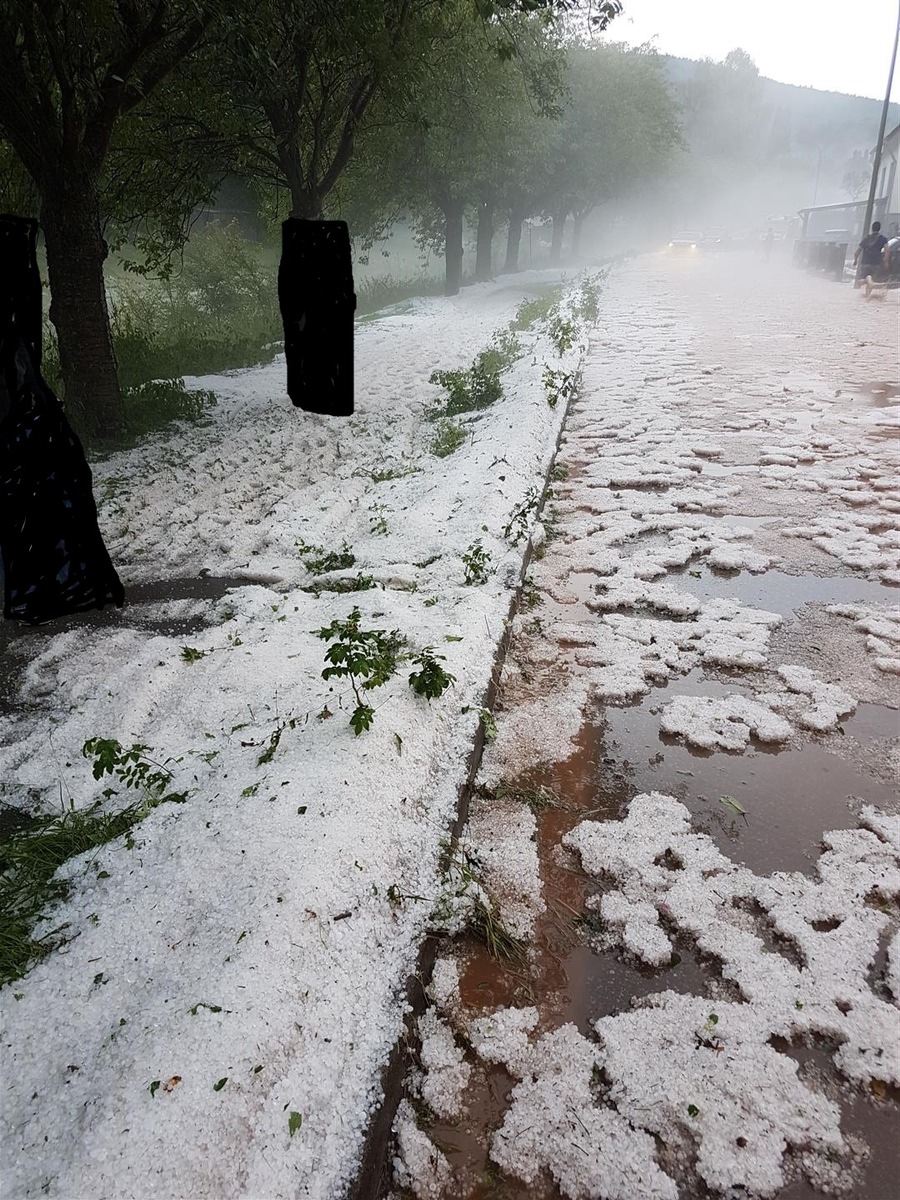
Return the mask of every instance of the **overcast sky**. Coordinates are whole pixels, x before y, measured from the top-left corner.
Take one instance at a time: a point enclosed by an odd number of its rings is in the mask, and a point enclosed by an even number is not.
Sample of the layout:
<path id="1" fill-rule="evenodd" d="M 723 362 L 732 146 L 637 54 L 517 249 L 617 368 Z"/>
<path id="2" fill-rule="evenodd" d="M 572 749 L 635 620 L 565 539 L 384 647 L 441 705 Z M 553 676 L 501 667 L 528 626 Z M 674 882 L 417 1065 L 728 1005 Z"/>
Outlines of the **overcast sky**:
<path id="1" fill-rule="evenodd" d="M 898 13 L 897 0 L 748 0 L 624 0 L 624 12 L 612 22 L 607 39 L 637 44 L 653 39 L 658 50 L 675 56 L 721 60 L 732 49 L 739 46 L 748 51 L 764 76 L 783 82 L 884 99 Z M 893 99 L 900 97 L 900 65 L 894 75 Z"/>

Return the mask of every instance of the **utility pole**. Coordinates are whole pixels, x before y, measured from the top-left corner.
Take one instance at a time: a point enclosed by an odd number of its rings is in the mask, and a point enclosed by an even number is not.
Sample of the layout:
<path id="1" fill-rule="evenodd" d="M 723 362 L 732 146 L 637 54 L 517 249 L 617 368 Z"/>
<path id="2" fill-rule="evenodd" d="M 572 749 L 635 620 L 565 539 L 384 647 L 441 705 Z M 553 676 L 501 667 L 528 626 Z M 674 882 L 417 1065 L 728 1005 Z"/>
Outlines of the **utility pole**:
<path id="1" fill-rule="evenodd" d="M 878 140 L 876 145 L 870 186 L 863 227 L 863 237 L 868 235 L 872 221 L 877 184 L 881 161 L 883 143 L 891 95 L 893 78 L 900 38 L 900 13 L 898 13 L 897 25 L 893 50 L 879 132 Z"/>

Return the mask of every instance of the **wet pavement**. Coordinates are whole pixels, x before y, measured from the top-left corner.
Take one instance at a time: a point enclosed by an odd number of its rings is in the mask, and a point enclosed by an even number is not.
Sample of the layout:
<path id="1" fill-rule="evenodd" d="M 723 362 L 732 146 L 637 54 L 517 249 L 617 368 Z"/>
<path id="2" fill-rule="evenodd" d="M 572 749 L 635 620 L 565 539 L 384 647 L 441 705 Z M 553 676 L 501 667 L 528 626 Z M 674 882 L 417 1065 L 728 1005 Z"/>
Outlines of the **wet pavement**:
<path id="1" fill-rule="evenodd" d="M 892 472 L 891 448 L 883 430 L 873 453 L 871 425 L 853 426 L 844 394 L 899 416 L 897 379 L 835 387 L 840 360 L 821 361 L 806 326 L 777 351 L 766 335 L 782 337 L 788 302 L 771 293 L 772 281 L 755 280 L 765 299 L 750 313 L 754 283 L 710 304 L 702 289 L 728 286 L 708 262 L 684 282 L 681 263 L 646 268 L 624 320 L 634 352 L 623 366 L 622 339 L 602 334 L 589 353 L 583 393 L 570 412 L 558 462 L 564 481 L 555 488 L 560 511 L 547 513 L 553 537 L 532 570 L 530 604 L 516 619 L 497 711 L 498 739 L 487 755 L 482 779 L 557 798 L 536 810 L 536 846 L 544 910 L 536 914 L 526 962 L 498 961 L 470 937 L 449 942 L 445 952 L 460 964 L 460 1001 L 449 1022 L 459 1033 L 473 1017 L 507 1007 L 537 1006 L 541 1031 L 571 1022 L 587 1037 L 596 1019 L 628 1009 L 636 998 L 667 990 L 741 1001 L 740 991 L 680 933 L 669 967 L 642 967 L 619 952 L 589 900 L 604 889 L 560 843 L 580 821 L 619 821 L 636 795 L 654 791 L 672 795 L 689 809 L 694 831 L 707 833 L 723 854 L 762 875 L 789 870 L 814 876 L 825 830 L 853 828 L 864 803 L 896 813 L 900 733 L 897 688 L 873 667 L 864 638 L 835 627 L 820 670 L 832 685 L 872 677 L 855 710 L 825 734 L 797 727 L 789 742 L 772 746 L 753 737 L 742 753 L 698 751 L 660 731 L 660 708 L 673 696 L 757 695 L 778 683 L 773 668 L 810 657 L 810 624 L 830 605 L 855 605 L 885 613 L 897 610 L 898 587 L 781 534 L 785 527 L 827 515 L 840 524 L 850 511 L 882 514 L 869 524 L 896 540 L 900 495 L 850 507 L 844 483 Z M 756 671 L 683 659 L 632 704 L 595 694 L 590 666 L 573 649 L 573 626 L 590 631 L 605 617 L 593 602 L 608 585 L 628 575 L 630 554 L 667 546 L 668 533 L 616 542 L 608 515 L 633 506 L 678 513 L 678 492 L 691 485 L 664 464 L 666 436 L 683 439 L 685 430 L 698 443 L 716 443 L 698 472 L 708 527 L 734 526 L 746 532 L 748 549 L 778 550 L 769 569 L 722 571 L 708 566 L 702 546 L 688 566 L 669 568 L 662 582 L 702 602 L 726 599 L 782 616 L 783 624 L 768 648 L 773 660 Z M 875 1081 L 868 1089 L 842 1078 L 831 1059 L 835 1045 L 776 1042 L 769 1043 L 798 1062 L 804 1084 L 835 1099 L 855 1166 L 845 1162 L 841 1195 L 854 1200 L 889 1200 L 900 1179 L 900 1107 L 896 1091 Z M 489 1141 L 503 1120 L 515 1082 L 503 1067 L 486 1065 L 467 1047 L 472 1074 L 461 1115 L 455 1122 L 421 1116 L 420 1123 L 453 1168 L 448 1200 L 559 1200 L 562 1194 L 549 1177 L 526 1185 L 491 1163 Z M 759 412 L 775 403 L 778 436 L 797 452 L 809 452 L 811 429 L 822 446 L 841 445 L 840 454 L 809 453 L 819 485 L 805 490 L 760 475 L 747 456 L 771 450 L 772 433 L 759 434 Z M 822 1194 L 801 1174 L 800 1157 L 788 1152 L 779 1200 L 809 1200 Z M 627 430 L 633 478 L 604 483 L 591 475 L 614 453 Z M 680 1200 L 750 1196 L 744 1189 L 713 1193 L 691 1167 L 680 1167 Z M 637 599 L 613 610 L 623 622 L 659 616 Z M 870 986 L 884 996 L 884 943 L 870 973 Z M 559 754 L 549 753 L 547 728 L 562 720 Z M 794 411 L 812 392 L 822 404 L 816 417 Z M 796 401 L 788 398 L 787 378 L 804 385 Z M 673 380 L 689 399 L 670 403 Z M 896 350 L 877 361 L 896 371 Z M 648 464 L 634 466 L 643 438 Z M 590 563 L 598 551 L 608 556 L 600 571 Z"/>

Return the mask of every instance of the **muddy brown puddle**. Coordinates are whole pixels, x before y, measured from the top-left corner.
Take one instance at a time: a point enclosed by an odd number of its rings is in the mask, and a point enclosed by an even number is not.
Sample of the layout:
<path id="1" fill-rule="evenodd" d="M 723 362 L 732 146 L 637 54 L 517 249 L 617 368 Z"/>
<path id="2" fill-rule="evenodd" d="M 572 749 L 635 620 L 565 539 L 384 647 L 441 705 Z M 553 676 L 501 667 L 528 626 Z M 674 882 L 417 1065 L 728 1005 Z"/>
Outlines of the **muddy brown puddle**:
<path id="1" fill-rule="evenodd" d="M 686 938 L 678 939 L 671 965 L 661 969 L 641 967 L 613 951 L 592 947 L 591 910 L 585 910 L 585 899 L 603 886 L 580 870 L 576 858 L 559 852 L 562 836 L 583 819 L 612 820 L 622 818 L 633 795 L 654 789 L 674 795 L 692 811 L 695 829 L 706 831 L 725 854 L 763 874 L 785 869 L 811 872 L 822 848 L 821 831 L 853 824 L 852 801 L 890 802 L 892 792 L 818 746 L 774 752 L 756 748 L 739 755 L 700 753 L 659 738 L 657 721 L 650 712 L 664 689 L 658 689 L 639 705 L 609 710 L 582 728 L 572 757 L 515 781 L 517 786 L 550 788 L 561 804 L 537 813 L 538 843 L 546 911 L 538 920 L 533 957 L 526 967 L 500 962 L 475 943 L 466 944 L 460 987 L 464 1005 L 476 1014 L 507 1006 L 537 1005 L 541 1012 L 541 1032 L 571 1021 L 586 1035 L 599 1017 L 629 1008 L 632 998 L 664 990 L 739 999 L 739 994 L 718 975 L 715 962 L 703 959 Z M 562 1200 L 551 1180 L 528 1186 L 503 1174 L 489 1160 L 490 1133 L 501 1124 L 515 1080 L 503 1069 L 475 1063 L 466 1114 L 455 1123 L 435 1122 L 426 1129 L 454 1168 L 453 1200 Z M 786 1045 L 778 1049 L 815 1068 L 816 1078 L 841 1095 L 843 1132 L 861 1137 L 874 1151 L 852 1196 L 856 1200 L 890 1200 L 900 1173 L 900 1110 L 895 1093 L 881 1098 L 852 1087 L 837 1074 L 826 1048 Z M 799 1177 L 780 1190 L 777 1200 L 812 1200 L 823 1195 Z M 682 1200 L 705 1200 L 711 1193 L 695 1178 L 682 1187 Z M 721 803 L 721 795 L 734 795 L 748 811 L 744 818 Z M 701 680 L 697 677 L 677 681 L 680 687 L 699 689 Z"/>
<path id="2" fill-rule="evenodd" d="M 876 381 L 869 383 L 850 383 L 850 387 L 857 395 L 859 401 L 869 406 L 884 407 L 897 403 L 900 396 L 900 384 L 894 381 Z"/>
<path id="3" fill-rule="evenodd" d="M 712 680 L 699 669 L 652 690 L 640 703 L 589 712 L 571 757 L 512 781 L 520 788 L 551 788 L 560 804 L 536 813 L 538 850 L 546 911 L 538 918 L 531 956 L 526 965 L 500 962 L 471 940 L 462 944 L 461 991 L 463 1005 L 475 1015 L 505 1006 L 538 1006 L 541 1033 L 571 1021 L 586 1035 L 597 1018 L 627 1009 L 634 998 L 669 989 L 714 998 L 741 996 L 720 974 L 716 962 L 702 957 L 686 937 L 674 938 L 676 952 L 667 968 L 652 969 L 630 961 L 598 940 L 603 929 L 585 900 L 605 886 L 582 871 L 575 856 L 561 851 L 561 838 L 581 820 L 620 820 L 634 795 L 655 790 L 674 796 L 691 811 L 694 829 L 707 833 L 725 855 L 763 875 L 782 870 L 814 874 L 825 830 L 852 827 L 863 803 L 896 807 L 896 791 L 829 749 L 827 740 L 805 733 L 800 746 L 777 748 L 754 742 L 742 753 L 699 751 L 660 733 L 658 708 L 674 694 L 722 695 L 747 689 L 745 676 L 722 671 Z M 458 1121 L 429 1124 L 425 1129 L 449 1159 L 455 1176 L 448 1200 L 562 1200 L 550 1178 L 529 1186 L 501 1172 L 489 1159 L 490 1136 L 502 1122 L 515 1081 L 502 1067 L 490 1068 L 469 1055 L 473 1068 L 466 1112 Z M 896 1091 L 871 1092 L 851 1085 L 836 1071 L 830 1055 L 835 1046 L 778 1045 L 800 1064 L 801 1076 L 841 1101 L 843 1133 L 860 1139 L 873 1151 L 843 1200 L 887 1200 L 900 1194 L 900 1104 Z M 697 562 L 667 575 L 664 581 L 704 600 L 723 595 L 794 621 L 805 605 L 841 603 L 892 604 L 899 590 L 855 575 L 792 575 L 773 569 L 761 574 L 719 572 Z M 588 570 L 572 572 L 546 593 L 539 612 L 547 617 L 590 622 L 600 576 Z M 862 703 L 841 725 L 846 736 L 861 744 L 900 733 L 896 708 Z M 790 1154 L 784 1159 L 788 1181 L 776 1200 L 815 1200 L 824 1194 L 806 1183 Z M 707 1200 L 712 1194 L 695 1176 L 680 1181 L 680 1200 Z M 869 403 L 885 404 L 900 391 L 877 385 L 869 394 Z M 781 517 L 724 518 L 755 529 Z M 746 810 L 742 815 L 722 801 L 731 796 Z M 743 1190 L 725 1200 L 744 1200 Z"/>
<path id="4" fill-rule="evenodd" d="M 734 599 L 753 607 L 780 614 L 790 620 L 807 604 L 896 604 L 900 597 L 900 588 L 864 578 L 841 575 L 818 576 L 809 574 L 793 575 L 774 569 L 757 574 L 717 571 L 700 562 L 678 570 L 669 570 L 662 582 L 692 595 L 703 601 L 719 597 Z M 573 599 L 589 607 L 603 589 L 603 579 L 595 572 L 584 570 L 570 573 L 563 587 Z"/>
<path id="5" fill-rule="evenodd" d="M 639 704 L 599 709 L 581 730 L 573 756 L 515 781 L 518 787 L 550 787 L 562 805 L 537 813 L 537 836 L 546 911 L 538 920 L 533 955 L 526 968 L 497 962 L 476 944 L 466 944 L 460 991 L 465 1006 L 475 1012 L 535 1004 L 540 1008 L 542 1032 L 571 1021 L 586 1035 L 599 1017 L 629 1008 L 633 998 L 668 989 L 700 995 L 738 995 L 720 978 L 715 962 L 702 959 L 687 939 L 678 940 L 671 965 L 658 971 L 638 965 L 593 942 L 592 914 L 584 900 L 602 886 L 581 871 L 576 859 L 560 852 L 561 837 L 583 819 L 620 820 L 634 795 L 655 790 L 673 795 L 691 811 L 694 828 L 707 833 L 724 853 L 761 874 L 795 870 L 811 874 L 822 849 L 822 831 L 854 825 L 861 804 L 896 805 L 896 791 L 832 752 L 814 735 L 805 736 L 801 748 L 771 748 L 755 742 L 743 753 L 697 751 L 659 732 L 658 708 L 672 693 L 722 695 L 746 685 L 743 677 L 711 679 L 698 669 L 652 690 Z M 490 1133 L 501 1124 L 515 1081 L 502 1069 L 475 1063 L 466 1114 L 456 1123 L 439 1122 L 427 1128 L 454 1168 L 453 1200 L 562 1200 L 551 1180 L 528 1186 L 503 1174 L 489 1160 Z M 878 1097 L 848 1084 L 836 1071 L 827 1048 L 779 1046 L 802 1064 L 814 1063 L 817 1081 L 841 1098 L 842 1129 L 870 1146 L 873 1153 L 848 1196 L 856 1200 L 890 1200 L 900 1177 L 900 1106 L 896 1092 Z M 779 572 L 728 577 L 704 568 L 699 576 L 672 572 L 680 585 L 703 597 L 725 593 L 791 618 L 807 603 L 894 601 L 898 590 L 855 577 L 792 576 Z M 898 735 L 898 710 L 875 704 L 863 704 L 841 724 L 847 736 L 862 742 Z M 597 577 L 586 572 L 572 575 L 566 586 L 584 620 Z M 798 1175 L 778 1193 L 778 1200 L 812 1200 L 823 1195 Z M 682 1200 L 705 1200 L 711 1194 L 697 1178 L 682 1182 Z M 547 599 L 545 611 L 572 612 L 572 606 Z M 726 796 L 735 798 L 746 811 L 742 816 L 721 801 Z"/>

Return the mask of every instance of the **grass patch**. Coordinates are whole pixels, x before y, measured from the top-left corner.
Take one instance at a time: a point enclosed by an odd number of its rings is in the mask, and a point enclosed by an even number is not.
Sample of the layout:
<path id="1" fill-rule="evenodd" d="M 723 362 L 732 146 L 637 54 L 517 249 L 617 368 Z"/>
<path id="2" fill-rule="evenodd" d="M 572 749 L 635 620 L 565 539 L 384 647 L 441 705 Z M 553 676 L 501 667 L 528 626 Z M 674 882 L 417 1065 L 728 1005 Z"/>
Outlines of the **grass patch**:
<path id="1" fill-rule="evenodd" d="M 0 987 L 22 977 L 32 965 L 65 941 L 65 924 L 36 939 L 33 930 L 48 906 L 65 898 L 72 886 L 72 880 L 55 878 L 60 867 L 72 859 L 96 849 L 124 835 L 158 805 L 165 802 L 184 803 L 187 794 L 168 791 L 173 775 L 165 768 L 143 757 L 147 747 L 136 745 L 125 751 L 113 740 L 92 739 L 84 744 L 85 756 L 94 757 L 93 774 L 98 779 L 108 772 L 139 794 L 140 799 L 116 812 L 102 812 L 102 799 L 83 811 L 69 811 L 37 817 L 0 844 Z M 103 796 L 107 799 L 117 793 L 108 788 Z"/>
<path id="2" fill-rule="evenodd" d="M 510 331 L 525 331 L 538 321 L 547 319 L 561 297 L 562 289 L 558 287 L 549 290 L 545 295 L 524 300 L 518 306 L 515 317 L 509 327 Z"/>
<path id="3" fill-rule="evenodd" d="M 459 424 L 449 420 L 444 420 L 439 423 L 429 448 L 431 454 L 440 458 L 445 458 L 455 451 L 466 441 L 467 431 Z"/>
<path id="4" fill-rule="evenodd" d="M 476 899 L 467 926 L 467 932 L 486 947 L 492 957 L 517 963 L 521 965 L 527 961 L 527 952 L 524 942 L 509 932 L 503 924 L 494 905 L 490 905 Z"/>
<path id="5" fill-rule="evenodd" d="M 132 444 L 149 433 L 178 420 L 203 426 L 210 423 L 209 412 L 216 404 L 215 394 L 208 390 L 188 390 L 180 378 L 156 380 L 126 389 L 123 395 L 128 443 Z"/>
<path id="6" fill-rule="evenodd" d="M 360 281 L 356 283 L 357 306 L 357 316 L 365 316 L 373 314 L 386 307 L 417 297 L 440 295 L 444 293 L 444 281 L 439 278 L 419 277 L 400 279 L 388 274 Z"/>
<path id="7" fill-rule="evenodd" d="M 477 790 L 478 796 L 489 801 L 509 799 L 527 806 L 535 814 L 550 809 L 561 809 L 565 807 L 557 794 L 553 789 L 543 786 L 532 787 L 513 784 L 503 780 L 493 787 L 480 785 Z"/>
<path id="8" fill-rule="evenodd" d="M 461 847 L 442 842 L 442 846 L 447 856 L 443 890 L 432 912 L 432 919 L 438 928 L 459 935 L 468 935 L 484 945 L 493 957 L 524 965 L 527 960 L 527 950 L 524 942 L 509 932 L 503 924 L 496 903 L 487 895 L 480 878 L 476 861 Z"/>
<path id="9" fill-rule="evenodd" d="M 67 926 L 62 926 L 39 938 L 32 937 L 32 932 L 42 913 L 50 904 L 65 898 L 71 887 L 70 881 L 55 879 L 57 869 L 70 859 L 97 848 L 127 832 L 137 821 L 136 806 L 113 814 L 96 812 L 99 803 L 85 812 L 69 812 L 37 818 L 28 828 L 14 834 L 0 848 L 0 986 L 22 977 L 30 967 L 67 939 L 60 936 Z"/>
<path id="10" fill-rule="evenodd" d="M 297 544 L 303 564 L 309 573 L 317 575 L 339 570 L 346 570 L 352 568 L 356 561 L 350 545 L 344 539 L 340 551 L 325 551 L 323 547 L 298 542 Z"/>
<path id="11" fill-rule="evenodd" d="M 503 389 L 500 377 L 522 355 L 521 347 L 513 332 L 506 330 L 496 335 L 490 346 L 481 351 L 468 369 L 433 371 L 429 381 L 444 388 L 447 396 L 442 408 L 434 415 L 450 418 L 471 412 L 481 411 L 503 397 Z"/>
<path id="12" fill-rule="evenodd" d="M 269 362 L 281 349 L 283 335 L 272 249 L 245 241 L 236 226 L 210 227 L 189 239 L 182 257 L 172 262 L 168 279 L 110 270 L 107 276 L 112 338 L 125 408 L 127 437 L 113 446 L 105 440 L 101 450 L 127 447 L 151 431 L 165 428 L 173 420 L 200 420 L 208 407 L 209 392 L 199 411 L 181 382 L 182 376 L 210 374 Z M 45 319 L 42 376 L 64 402 L 66 398 L 54 329 Z"/>

